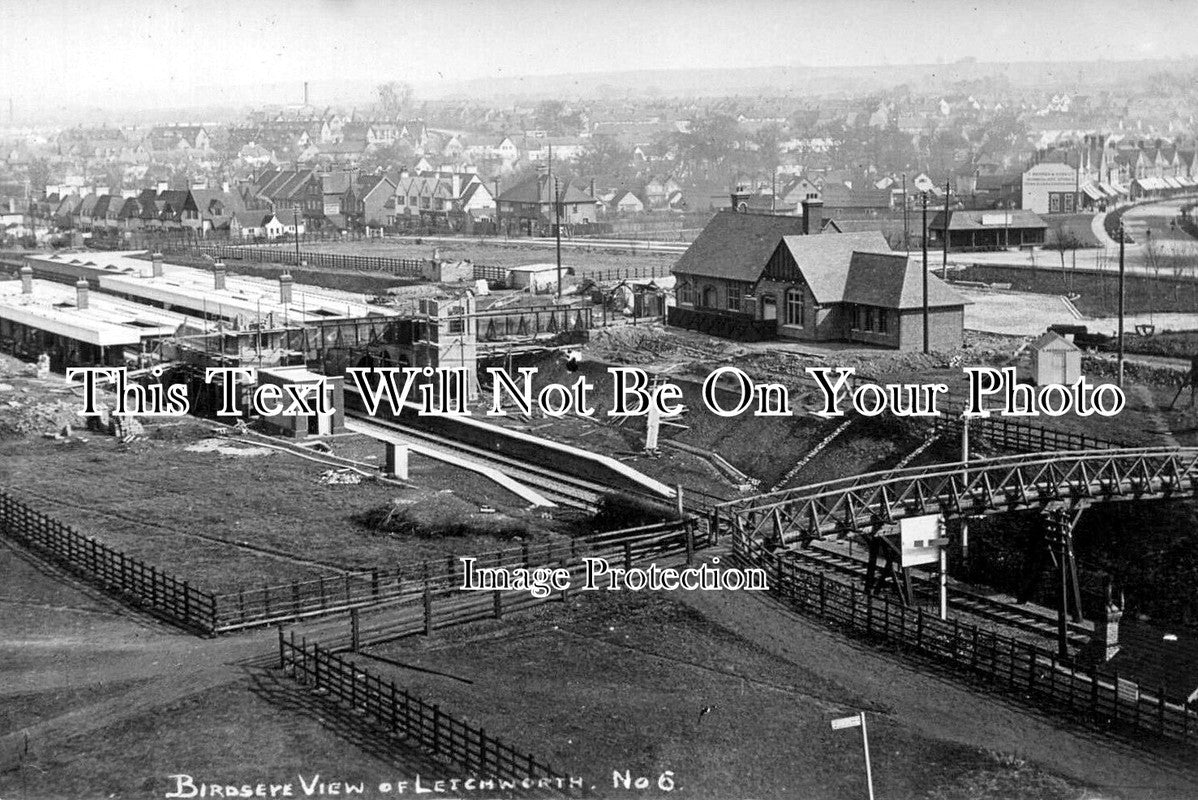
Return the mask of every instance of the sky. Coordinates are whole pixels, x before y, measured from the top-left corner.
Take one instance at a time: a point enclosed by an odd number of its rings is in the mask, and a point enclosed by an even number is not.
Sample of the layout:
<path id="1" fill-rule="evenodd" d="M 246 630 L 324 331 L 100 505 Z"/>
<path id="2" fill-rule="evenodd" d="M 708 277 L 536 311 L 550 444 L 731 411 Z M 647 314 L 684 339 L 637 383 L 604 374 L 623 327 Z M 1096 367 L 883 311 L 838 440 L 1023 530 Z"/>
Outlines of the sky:
<path id="1" fill-rule="evenodd" d="M 491 0 L 287 0 L 204 0 L 200 2 L 112 0 L 0 0 L 0 104 L 9 96 L 17 106 L 77 104 L 127 106 L 240 102 L 257 90 L 260 102 L 298 102 L 303 83 L 409 81 L 426 97 L 451 89 L 454 82 L 475 78 L 652 69 L 778 66 L 838 66 L 937 62 L 973 57 L 980 61 L 1113 60 L 1198 56 L 1198 19 L 1193 0 L 918 0 Z"/>

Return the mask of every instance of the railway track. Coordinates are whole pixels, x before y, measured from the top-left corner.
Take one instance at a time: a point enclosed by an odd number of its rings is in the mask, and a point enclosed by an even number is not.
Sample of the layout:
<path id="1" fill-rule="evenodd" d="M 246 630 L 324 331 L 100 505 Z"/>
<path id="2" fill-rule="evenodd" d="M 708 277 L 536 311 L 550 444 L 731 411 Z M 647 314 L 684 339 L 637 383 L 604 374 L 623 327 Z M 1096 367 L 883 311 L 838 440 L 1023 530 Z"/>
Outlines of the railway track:
<path id="1" fill-rule="evenodd" d="M 1051 639 L 1056 638 L 1057 630 L 1056 621 L 1034 611 L 977 594 L 957 587 L 949 592 L 949 607 L 955 610 Z M 865 562 L 856 558 L 819 548 L 789 549 L 786 554 L 796 561 L 824 572 L 846 576 L 863 582 L 867 571 Z M 912 572 L 913 591 L 917 594 L 935 596 L 937 589 L 934 581 Z M 1071 646 L 1082 646 L 1089 642 L 1091 636 L 1085 628 L 1070 621 L 1068 635 Z"/>
<path id="2" fill-rule="evenodd" d="M 520 459 L 509 457 L 447 437 L 362 413 L 348 408 L 346 415 L 365 427 L 378 428 L 393 437 L 397 435 L 405 439 L 459 455 L 501 470 L 514 479 L 525 483 L 558 504 L 591 512 L 597 507 L 600 497 L 615 490 L 603 484 L 561 474 L 549 468 L 532 464 Z"/>

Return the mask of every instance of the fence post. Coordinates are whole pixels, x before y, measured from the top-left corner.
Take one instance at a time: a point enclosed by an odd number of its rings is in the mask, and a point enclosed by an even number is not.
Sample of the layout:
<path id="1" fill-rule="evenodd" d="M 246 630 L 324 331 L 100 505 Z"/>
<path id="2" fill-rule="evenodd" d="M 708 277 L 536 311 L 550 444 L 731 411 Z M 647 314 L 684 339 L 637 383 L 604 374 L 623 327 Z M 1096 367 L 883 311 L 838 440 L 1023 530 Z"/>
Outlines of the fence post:
<path id="1" fill-rule="evenodd" d="M 360 649 L 360 633 L 359 608 L 352 608 L 350 611 L 351 633 L 351 652 L 357 653 Z"/>
<path id="2" fill-rule="evenodd" d="M 285 637 L 282 624 L 277 627 L 279 647 L 280 669 L 285 668 Z"/>
<path id="3" fill-rule="evenodd" d="M 183 617 L 186 622 L 190 624 L 191 620 L 191 591 L 188 580 L 183 581 Z"/>
<path id="4" fill-rule="evenodd" d="M 432 610 L 431 589 L 427 576 L 424 582 L 423 596 L 424 614 L 424 633 L 426 636 L 431 635 L 433 628 Z"/>
<path id="5" fill-rule="evenodd" d="M 685 527 L 686 547 L 686 566 L 692 566 L 694 558 L 694 529 L 693 522 L 688 520 Z"/>
<path id="6" fill-rule="evenodd" d="M 624 554 L 624 569 L 630 571 L 632 568 L 632 558 L 631 543 L 626 541 L 623 546 Z"/>
<path id="7" fill-rule="evenodd" d="M 294 613 L 299 614 L 301 609 L 301 593 L 298 581 L 292 581 L 292 588 Z M 268 588 L 266 592 L 270 592 Z M 269 606 L 266 610 L 269 611 Z"/>

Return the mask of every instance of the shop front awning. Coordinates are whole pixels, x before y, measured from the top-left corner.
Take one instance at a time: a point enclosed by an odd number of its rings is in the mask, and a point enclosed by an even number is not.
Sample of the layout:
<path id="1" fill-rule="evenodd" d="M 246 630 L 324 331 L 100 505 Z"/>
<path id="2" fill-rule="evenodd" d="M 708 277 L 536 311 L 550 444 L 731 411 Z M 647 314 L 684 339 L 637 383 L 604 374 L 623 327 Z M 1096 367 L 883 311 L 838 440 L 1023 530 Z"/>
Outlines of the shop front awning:
<path id="1" fill-rule="evenodd" d="M 1081 190 L 1093 201 L 1101 201 L 1105 199 L 1104 193 L 1096 186 L 1092 183 L 1086 183 L 1081 186 Z"/>
<path id="2" fill-rule="evenodd" d="M 1119 195 L 1125 196 L 1131 194 L 1127 189 L 1117 182 L 1111 182 L 1111 188 Z"/>

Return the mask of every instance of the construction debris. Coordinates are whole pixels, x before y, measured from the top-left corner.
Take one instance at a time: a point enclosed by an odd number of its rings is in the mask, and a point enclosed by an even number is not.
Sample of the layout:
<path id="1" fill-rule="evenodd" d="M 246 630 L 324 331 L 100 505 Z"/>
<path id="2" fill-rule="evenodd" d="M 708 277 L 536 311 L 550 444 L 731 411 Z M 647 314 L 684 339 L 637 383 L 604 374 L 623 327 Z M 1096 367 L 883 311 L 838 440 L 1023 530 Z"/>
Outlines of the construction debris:
<path id="1" fill-rule="evenodd" d="M 320 476 L 318 482 L 324 485 L 356 485 L 362 483 L 362 475 L 351 468 L 325 470 Z"/>

